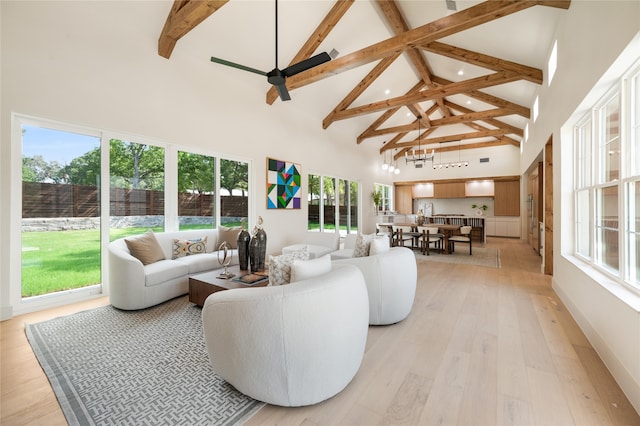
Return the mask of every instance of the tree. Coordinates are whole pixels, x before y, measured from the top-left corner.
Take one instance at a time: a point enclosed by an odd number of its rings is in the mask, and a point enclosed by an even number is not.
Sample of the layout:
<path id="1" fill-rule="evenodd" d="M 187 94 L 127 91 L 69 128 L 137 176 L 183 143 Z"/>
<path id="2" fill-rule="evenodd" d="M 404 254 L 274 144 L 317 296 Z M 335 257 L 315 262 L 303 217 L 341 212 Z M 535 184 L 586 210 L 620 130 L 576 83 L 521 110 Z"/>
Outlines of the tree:
<path id="1" fill-rule="evenodd" d="M 60 183 L 65 181 L 64 177 L 64 173 L 62 173 L 62 166 L 57 161 L 47 162 L 40 154 L 33 157 L 23 157 L 23 165 L 22 169 L 23 181 L 32 182 L 49 182 Z"/>
<path id="2" fill-rule="evenodd" d="M 122 141 L 117 139 L 110 139 L 110 172 L 113 186 L 126 188 L 156 190 L 160 191 L 164 189 L 164 149 L 158 147 Z"/>
<path id="3" fill-rule="evenodd" d="M 98 186 L 99 182 L 101 161 L 100 160 L 100 148 L 98 147 L 78 157 L 74 158 L 69 165 L 65 166 L 62 171 L 68 178 L 68 183 L 77 185 Z"/>
<path id="4" fill-rule="evenodd" d="M 227 190 L 231 194 L 233 189 L 238 189 L 242 190 L 242 196 L 246 196 L 244 192 L 248 190 L 248 167 L 247 163 L 236 161 L 221 159 L 220 162 L 220 187 Z"/>
<path id="5" fill-rule="evenodd" d="M 213 193 L 215 188 L 215 158 L 203 155 L 189 153 L 180 151 L 178 154 L 178 191 L 183 192 L 192 191 L 200 194 L 205 193 Z"/>

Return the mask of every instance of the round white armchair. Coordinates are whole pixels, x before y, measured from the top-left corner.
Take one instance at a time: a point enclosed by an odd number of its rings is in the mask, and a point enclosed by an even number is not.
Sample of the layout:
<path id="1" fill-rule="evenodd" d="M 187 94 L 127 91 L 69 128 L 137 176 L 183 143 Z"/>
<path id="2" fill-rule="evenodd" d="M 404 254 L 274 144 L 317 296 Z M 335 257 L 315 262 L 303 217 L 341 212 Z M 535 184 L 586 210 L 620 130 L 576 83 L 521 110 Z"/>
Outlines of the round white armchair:
<path id="1" fill-rule="evenodd" d="M 315 404 L 333 396 L 346 387 L 358 371 L 364 355 L 369 323 L 369 305 L 367 291 L 362 273 L 353 265 L 335 266 L 328 274 L 285 285 L 258 288 L 229 290 L 215 293 L 207 298 L 202 311 L 205 342 L 212 366 L 219 375 L 241 392 L 255 399 L 280 406 L 301 406 Z"/>

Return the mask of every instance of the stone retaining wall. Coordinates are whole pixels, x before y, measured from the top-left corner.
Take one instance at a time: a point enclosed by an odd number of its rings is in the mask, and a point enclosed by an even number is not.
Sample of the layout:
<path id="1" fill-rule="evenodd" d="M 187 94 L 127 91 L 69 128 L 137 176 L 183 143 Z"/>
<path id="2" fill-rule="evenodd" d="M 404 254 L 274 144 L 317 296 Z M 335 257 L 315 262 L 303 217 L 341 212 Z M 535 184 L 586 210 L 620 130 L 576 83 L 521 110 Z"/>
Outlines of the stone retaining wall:
<path id="1" fill-rule="evenodd" d="M 99 229 L 100 223 L 100 218 L 96 217 L 88 218 L 44 218 L 22 219 L 22 232 L 61 231 Z M 110 219 L 110 228 L 119 228 L 138 227 L 143 228 L 162 227 L 164 224 L 164 216 L 112 216 Z M 194 216 L 180 217 L 181 224 L 212 224 L 212 219 L 208 217 Z M 221 224 L 232 222 L 240 222 L 241 217 L 222 217 Z"/>

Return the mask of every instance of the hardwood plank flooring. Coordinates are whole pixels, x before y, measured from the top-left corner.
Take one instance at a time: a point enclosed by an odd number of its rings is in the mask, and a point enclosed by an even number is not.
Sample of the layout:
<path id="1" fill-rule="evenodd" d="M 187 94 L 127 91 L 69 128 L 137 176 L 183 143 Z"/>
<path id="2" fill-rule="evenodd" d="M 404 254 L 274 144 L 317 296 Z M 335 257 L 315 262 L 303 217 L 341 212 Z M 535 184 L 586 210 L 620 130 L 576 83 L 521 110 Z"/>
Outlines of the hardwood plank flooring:
<path id="1" fill-rule="evenodd" d="M 551 288 L 551 278 L 540 273 L 540 257 L 524 242 L 512 239 L 490 238 L 485 246 L 501 250 L 501 269 L 431 262 L 419 262 L 418 285 L 413 311 L 407 319 L 395 325 L 370 327 L 365 357 L 357 375 L 344 391 L 325 402 L 309 407 L 292 408 L 265 406 L 248 421 L 246 425 L 388 425 L 472 425 L 640 425 L 640 419 L 575 322 Z M 53 392 L 26 339 L 24 325 L 108 304 L 107 297 L 22 316 L 1 323 L 0 375 L 1 387 L 0 424 L 5 425 L 62 425 L 66 423 Z"/>

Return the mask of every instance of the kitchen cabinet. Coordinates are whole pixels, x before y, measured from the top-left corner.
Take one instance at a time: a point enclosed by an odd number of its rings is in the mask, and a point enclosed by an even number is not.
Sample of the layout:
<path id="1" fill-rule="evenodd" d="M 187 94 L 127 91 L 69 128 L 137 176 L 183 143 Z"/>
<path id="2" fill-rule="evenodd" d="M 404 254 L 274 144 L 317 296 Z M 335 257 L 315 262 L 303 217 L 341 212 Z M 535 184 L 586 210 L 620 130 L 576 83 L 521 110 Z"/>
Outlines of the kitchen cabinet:
<path id="1" fill-rule="evenodd" d="M 404 185 L 395 185 L 395 209 L 398 213 L 403 214 L 412 214 L 413 206 L 413 195 L 412 186 Z"/>
<path id="2" fill-rule="evenodd" d="M 465 198 L 465 182 L 434 182 L 434 198 Z"/>
<path id="3" fill-rule="evenodd" d="M 510 180 L 508 181 L 494 181 L 494 216 L 520 216 L 520 184 L 519 180 Z"/>
<path id="4" fill-rule="evenodd" d="M 487 236 L 494 236 L 505 237 L 520 238 L 520 230 L 521 226 L 520 221 L 520 217 L 488 217 L 485 219 L 486 233 Z"/>

